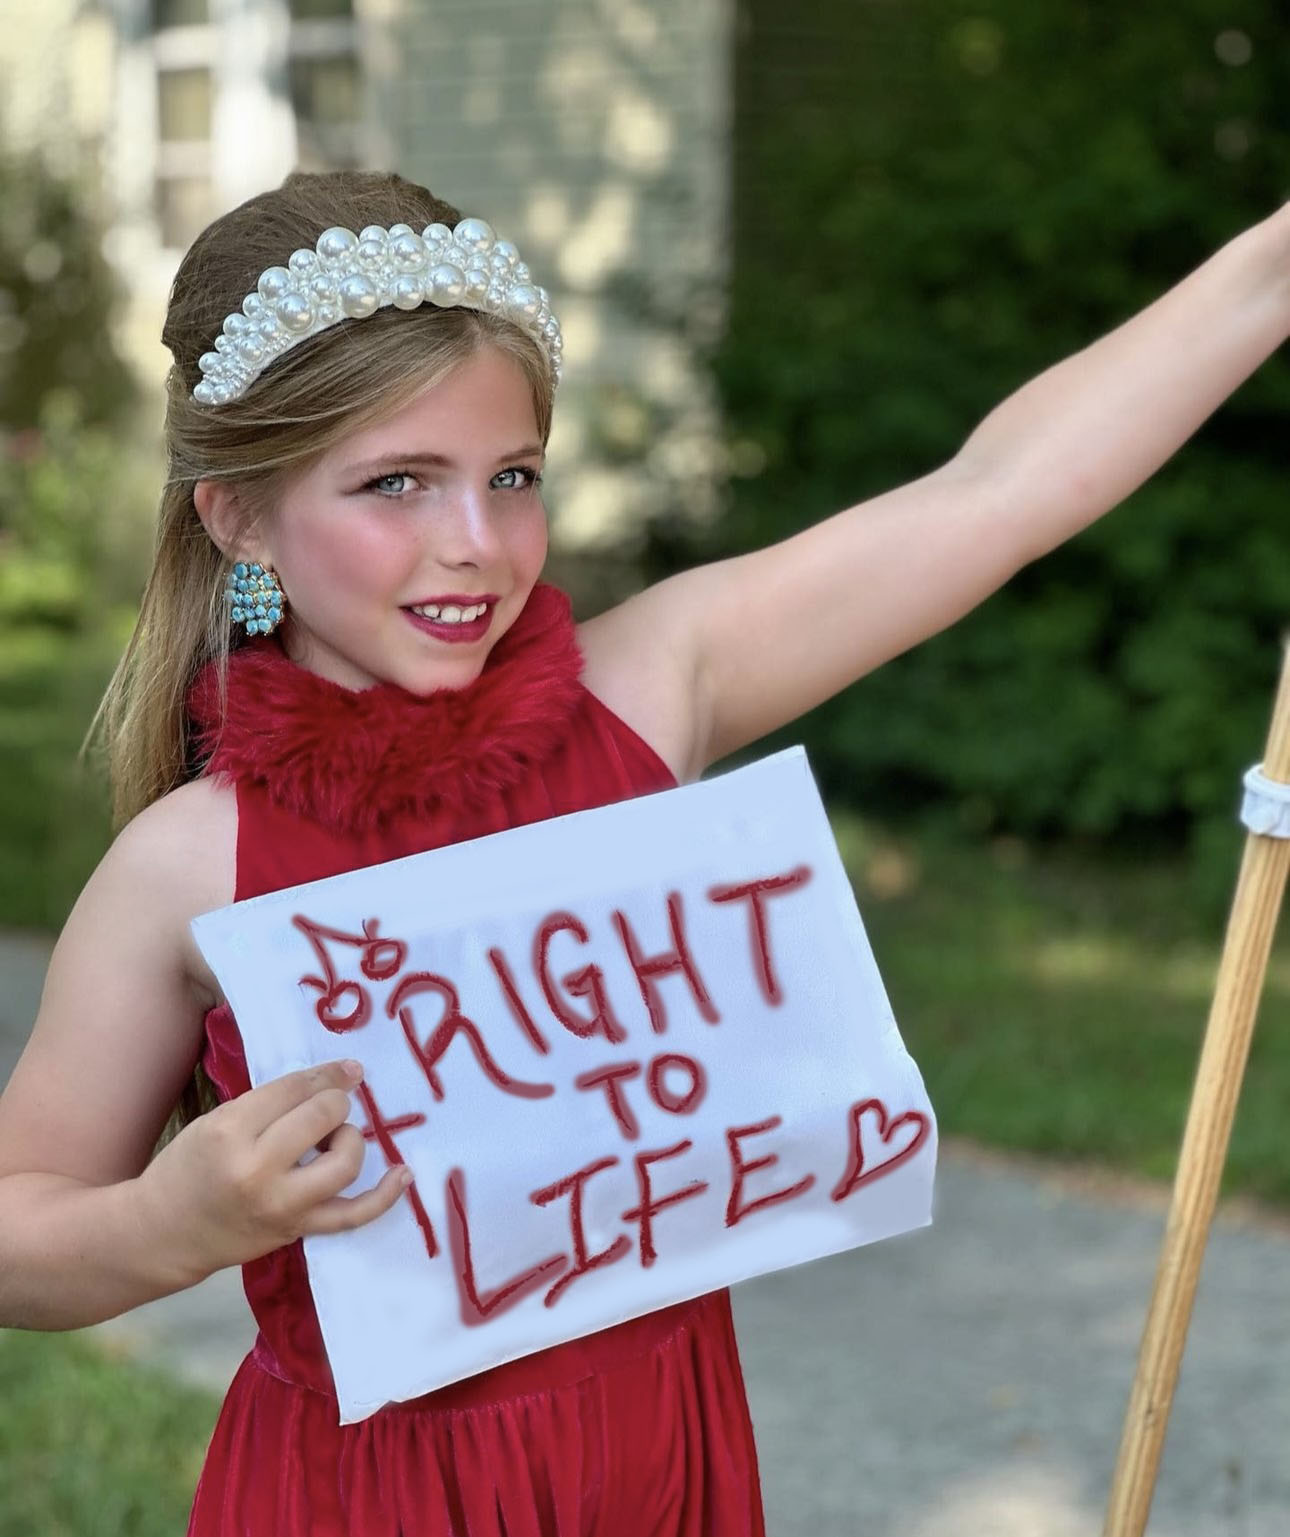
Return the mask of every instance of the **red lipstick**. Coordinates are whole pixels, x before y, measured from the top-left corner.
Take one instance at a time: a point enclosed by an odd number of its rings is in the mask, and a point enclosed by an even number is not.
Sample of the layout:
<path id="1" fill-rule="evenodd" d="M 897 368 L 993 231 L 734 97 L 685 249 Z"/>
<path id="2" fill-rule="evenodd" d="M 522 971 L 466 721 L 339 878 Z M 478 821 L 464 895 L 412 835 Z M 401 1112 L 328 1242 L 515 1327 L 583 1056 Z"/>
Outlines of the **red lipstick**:
<path id="1" fill-rule="evenodd" d="M 491 624 L 497 596 L 489 594 L 477 596 L 455 594 L 437 596 L 418 601 L 417 607 L 434 605 L 440 608 L 451 606 L 463 609 L 486 603 L 485 612 L 470 622 L 444 622 L 416 613 L 410 605 L 402 608 L 411 623 L 422 632 L 450 644 L 468 644 L 479 640 L 486 634 Z"/>

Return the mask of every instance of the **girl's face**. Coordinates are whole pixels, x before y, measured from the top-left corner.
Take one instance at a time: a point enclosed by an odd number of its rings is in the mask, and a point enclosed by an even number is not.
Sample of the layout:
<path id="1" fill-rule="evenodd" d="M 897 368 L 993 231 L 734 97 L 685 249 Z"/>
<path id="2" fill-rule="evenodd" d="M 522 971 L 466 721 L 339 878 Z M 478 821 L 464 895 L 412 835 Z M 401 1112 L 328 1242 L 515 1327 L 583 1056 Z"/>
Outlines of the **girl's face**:
<path id="1" fill-rule="evenodd" d="M 543 454 L 529 386 L 517 362 L 487 345 L 396 415 L 345 439 L 292 481 L 264 530 L 265 558 L 274 566 L 288 602 L 282 637 L 292 660 L 352 690 L 387 681 L 418 695 L 467 685 L 479 676 L 489 652 L 518 616 L 543 566 L 547 547 L 546 515 L 539 490 Z"/>

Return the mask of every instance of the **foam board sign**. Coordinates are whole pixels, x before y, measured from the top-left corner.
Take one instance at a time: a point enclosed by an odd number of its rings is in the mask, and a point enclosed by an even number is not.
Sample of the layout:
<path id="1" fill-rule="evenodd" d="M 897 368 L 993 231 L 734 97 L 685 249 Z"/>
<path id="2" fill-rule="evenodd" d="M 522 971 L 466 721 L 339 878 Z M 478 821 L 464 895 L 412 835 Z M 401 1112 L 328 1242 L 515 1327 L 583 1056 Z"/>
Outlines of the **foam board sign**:
<path id="1" fill-rule="evenodd" d="M 797 747 L 707 781 L 538 823 L 238 903 L 194 920 L 193 931 L 239 1022 L 253 1084 L 345 1055 L 365 1064 L 351 1117 L 368 1141 L 367 1161 L 351 1192 L 373 1185 L 391 1163 L 407 1163 L 415 1179 L 392 1209 L 362 1229 L 304 1240 L 308 1272 L 345 1424 L 513 1358 L 769 1271 L 885 1238 L 929 1223 L 937 1134 L 921 1075 L 902 1043 L 804 752 Z"/>

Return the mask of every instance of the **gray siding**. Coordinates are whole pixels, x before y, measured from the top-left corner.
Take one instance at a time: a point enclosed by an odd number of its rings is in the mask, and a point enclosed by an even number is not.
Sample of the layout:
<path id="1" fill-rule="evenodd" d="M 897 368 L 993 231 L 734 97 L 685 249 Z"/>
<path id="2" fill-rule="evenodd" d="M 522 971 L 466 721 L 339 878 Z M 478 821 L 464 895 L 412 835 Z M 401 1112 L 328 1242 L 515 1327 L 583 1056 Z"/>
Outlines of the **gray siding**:
<path id="1" fill-rule="evenodd" d="M 719 321 L 727 245 L 730 19 L 728 0 L 555 0 L 543 3 L 485 0 L 406 0 L 397 8 L 371 5 L 367 65 L 372 120 L 385 160 L 516 241 L 538 280 L 547 286 L 566 332 L 566 360 L 549 481 L 557 531 L 576 543 L 612 538 L 664 503 L 702 515 L 710 506 L 715 427 L 708 389 L 694 364 L 694 349 L 710 339 Z"/>

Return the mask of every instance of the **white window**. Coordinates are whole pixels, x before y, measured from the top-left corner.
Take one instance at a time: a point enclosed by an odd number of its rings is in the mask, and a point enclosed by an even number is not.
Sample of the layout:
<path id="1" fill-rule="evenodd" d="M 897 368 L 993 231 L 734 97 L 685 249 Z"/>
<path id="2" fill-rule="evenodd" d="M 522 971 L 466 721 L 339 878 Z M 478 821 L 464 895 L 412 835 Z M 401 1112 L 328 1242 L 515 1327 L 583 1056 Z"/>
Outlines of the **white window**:
<path id="1" fill-rule="evenodd" d="M 162 242 L 168 248 L 184 249 L 216 212 L 211 170 L 215 32 L 209 21 L 208 0 L 151 0 L 156 70 L 156 122 L 157 144 L 154 204 Z"/>
<path id="2" fill-rule="evenodd" d="M 250 59 L 243 48 L 230 48 L 224 29 L 246 24 L 248 12 L 258 9 L 253 0 L 232 7 L 227 0 L 149 0 L 150 41 L 156 84 L 154 206 L 162 246 L 182 251 L 221 208 L 246 193 L 222 186 L 227 177 L 217 169 L 244 154 L 240 146 L 214 141 L 229 118 L 219 112 L 231 57 L 243 73 L 238 84 L 244 91 L 247 71 L 258 78 L 262 101 L 275 100 L 291 113 L 275 148 L 291 157 L 290 124 L 294 120 L 294 162 L 310 170 L 353 167 L 363 163 L 364 126 L 359 39 L 352 0 L 263 0 L 264 6 L 288 22 L 285 28 L 256 34 L 277 36 L 277 44 L 260 58 Z M 282 173 L 277 161 L 266 185 Z"/>
<path id="3" fill-rule="evenodd" d="M 152 31 L 157 31 L 178 26 L 203 25 L 209 21 L 209 9 L 208 0 L 151 0 Z"/>
<path id="4" fill-rule="evenodd" d="M 290 0 L 291 27 L 289 36 L 288 83 L 290 100 L 296 123 L 298 164 L 311 170 L 352 167 L 362 164 L 362 83 L 353 0 Z"/>

